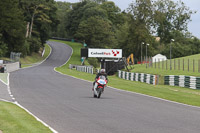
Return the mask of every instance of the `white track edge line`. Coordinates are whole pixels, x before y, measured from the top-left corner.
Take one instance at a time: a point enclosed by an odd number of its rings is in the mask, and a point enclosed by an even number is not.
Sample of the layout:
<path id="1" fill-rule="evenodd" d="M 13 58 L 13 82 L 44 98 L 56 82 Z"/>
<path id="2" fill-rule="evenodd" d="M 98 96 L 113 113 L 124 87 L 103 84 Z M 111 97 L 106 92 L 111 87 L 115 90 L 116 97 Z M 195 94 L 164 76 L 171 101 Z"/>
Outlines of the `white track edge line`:
<path id="1" fill-rule="evenodd" d="M 11 103 L 12 103 L 14 102 L 4 99 L 0 98 L 0 101 Z"/>
<path id="2" fill-rule="evenodd" d="M 40 122 L 45 126 L 49 128 L 53 133 L 58 133 L 58 132 L 47 124 L 36 116 L 27 109 L 21 105 L 17 102 L 14 102 L 14 104 L 21 108 L 31 115 L 32 116 L 38 121 Z"/>
<path id="3" fill-rule="evenodd" d="M 14 104 L 24 110 L 30 115 L 34 117 L 37 121 L 41 123 L 48 128 L 54 133 L 59 133 L 51 127 L 40 119 L 28 110 L 21 105 L 17 102 L 15 102 L 17 101 L 13 102 L 3 99 L 0 98 L 0 102 L 1 101 Z"/>
<path id="4" fill-rule="evenodd" d="M 68 45 L 67 45 L 70 49 L 71 48 L 72 51 L 70 57 L 65 63 L 58 67 L 61 67 L 68 63 L 69 59 L 70 60 L 73 53 L 73 49 Z M 62 44 L 66 45 L 65 43 Z M 58 68 L 56 67 L 55 67 L 53 68 Z"/>
<path id="5" fill-rule="evenodd" d="M 72 51 L 70 56 L 68 60 L 63 64 L 61 66 L 55 67 L 54 66 L 54 71 L 59 73 L 63 75 L 66 75 L 56 70 L 56 68 L 61 67 L 68 63 L 69 59 L 70 60 L 73 53 L 73 49 L 68 45 L 64 43 L 61 44 L 67 45 L 70 49 L 71 48 Z"/>
<path id="6" fill-rule="evenodd" d="M 50 48 L 50 52 L 48 56 L 42 61 L 37 64 L 38 63 L 34 63 L 38 65 L 35 65 L 31 66 L 18 69 L 19 70 L 21 70 L 29 68 L 35 67 L 41 64 L 47 60 L 51 54 L 52 53 L 52 49 L 50 45 L 47 43 L 46 43 Z"/>
<path id="7" fill-rule="evenodd" d="M 32 113 L 27 109 L 18 103 L 12 94 L 10 88 L 10 83 L 9 79 L 10 73 L 8 73 L 7 80 L 8 80 L 7 89 L 9 94 L 14 102 L 10 102 L 11 103 L 13 103 L 19 107 L 23 109 L 29 114 L 34 117 L 37 121 L 41 122 L 44 126 L 48 127 L 53 133 L 58 133 L 58 132 L 43 121 L 37 117 L 37 116 Z M 41 64 L 45 61 L 46 61 L 49 56 L 51 55 L 52 49 L 49 45 L 50 49 L 50 52 L 48 56 L 39 64 L 34 66 L 30 66 L 33 67 L 37 66 Z M 9 101 L 2 99 L 0 99 L 1 100 L 7 102 L 9 102 Z M 25 69 L 27 68 L 23 68 L 21 69 Z M 30 68 L 30 67 L 26 67 L 29 68 Z"/>
<path id="8" fill-rule="evenodd" d="M 128 93 L 137 94 L 138 95 L 147 97 L 152 98 L 163 101 L 167 102 L 181 105 L 191 107 L 200 109 L 200 107 L 198 106 L 191 105 L 177 102 L 168 100 L 166 99 L 161 98 L 157 97 L 144 94 L 130 91 L 120 89 L 112 87 L 113 86 L 106 86 L 114 90 Z M 94 83 L 91 81 L 90 81 L 78 78 L 70 75 L 64 74 L 54 69 L 55 71 L 63 75 L 67 76 L 80 80 L 85 81 L 90 83 Z"/>
<path id="9" fill-rule="evenodd" d="M 8 84 L 1 79 L 0 80 L 3 84 L 8 85 Z"/>
<path id="10" fill-rule="evenodd" d="M 157 97 L 144 94 L 130 91 L 120 89 L 109 86 L 106 87 L 108 87 L 115 90 L 129 93 L 136 94 L 138 95 L 147 97 L 156 99 L 171 103 L 177 104 L 189 107 L 196 108 L 200 109 L 200 107 L 199 106 L 195 106 L 187 104 L 177 102 L 168 100 L 161 98 Z M 70 75 L 64 74 L 56 70 L 57 67 L 54 67 L 54 71 L 62 75 L 65 75 L 76 79 L 92 83 L 92 81 L 90 81 L 78 78 Z M 72 50 L 72 53 L 70 57 L 67 61 L 66 63 L 65 63 L 61 66 L 59 67 L 61 67 L 67 63 L 71 57 L 73 53 L 73 49 L 68 45 Z"/>

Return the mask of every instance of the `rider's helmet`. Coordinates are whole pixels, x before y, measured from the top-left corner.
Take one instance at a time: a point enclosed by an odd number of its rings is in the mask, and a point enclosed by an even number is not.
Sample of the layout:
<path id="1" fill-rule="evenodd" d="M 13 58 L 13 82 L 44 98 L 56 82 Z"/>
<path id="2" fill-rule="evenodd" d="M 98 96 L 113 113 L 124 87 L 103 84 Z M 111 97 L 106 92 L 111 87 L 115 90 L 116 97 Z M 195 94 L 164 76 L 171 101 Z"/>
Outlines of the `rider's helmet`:
<path id="1" fill-rule="evenodd" d="M 100 72 L 101 74 L 105 74 L 105 69 L 101 69 Z"/>

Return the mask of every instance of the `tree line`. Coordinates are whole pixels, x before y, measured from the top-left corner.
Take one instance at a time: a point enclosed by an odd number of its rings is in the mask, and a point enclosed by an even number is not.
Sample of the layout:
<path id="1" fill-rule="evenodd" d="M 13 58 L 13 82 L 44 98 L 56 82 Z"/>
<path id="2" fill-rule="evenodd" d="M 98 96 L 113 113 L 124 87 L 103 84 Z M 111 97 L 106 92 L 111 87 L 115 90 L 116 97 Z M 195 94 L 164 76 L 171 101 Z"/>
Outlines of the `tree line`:
<path id="1" fill-rule="evenodd" d="M 9 52 L 21 52 L 23 56 L 30 55 L 34 52 L 38 52 L 47 40 L 51 37 L 58 37 L 78 40 L 85 43 L 92 48 L 119 48 L 123 49 L 123 56 L 127 56 L 132 53 L 134 54 L 135 58 L 139 60 L 141 56 L 141 52 L 145 53 L 146 44 L 150 44 L 148 47 L 148 56 L 152 56 L 158 53 L 165 54 L 169 59 L 169 54 L 170 44 L 172 47 L 172 58 L 195 54 L 199 53 L 200 47 L 199 48 L 200 42 L 198 38 L 193 36 L 188 30 L 188 24 L 191 20 L 191 15 L 195 13 L 181 1 L 175 2 L 171 0 L 134 0 L 127 9 L 123 11 L 111 1 L 103 0 L 83 0 L 77 3 L 61 2 L 57 2 L 53 0 L 0 0 L 0 56 L 9 56 Z M 174 42 L 170 41 L 174 38 Z"/>
<path id="2" fill-rule="evenodd" d="M 188 30 L 188 24 L 191 20 L 191 15 L 197 12 L 193 11 L 188 7 L 181 1 L 175 2 L 171 0 L 134 0 L 125 11 L 121 11 L 121 10 L 114 2 L 105 0 L 83 0 L 80 2 L 75 3 L 61 2 L 56 2 L 56 6 L 58 9 L 57 13 L 59 17 L 60 23 L 57 28 L 57 31 L 53 33 L 53 36 L 67 38 L 71 38 L 79 40 L 86 43 L 88 47 L 103 48 L 119 48 L 123 49 L 123 56 L 127 56 L 132 53 L 139 60 L 141 57 L 141 49 L 144 54 L 146 49 L 146 44 L 150 44 L 148 47 L 148 55 L 152 56 L 158 53 L 164 54 L 169 58 L 170 43 L 172 47 L 172 58 L 195 54 L 199 53 L 199 48 L 200 42 L 198 38 L 193 36 Z M 174 38 L 174 42 L 170 41 Z M 142 47 L 141 44 L 145 44 Z"/>
<path id="3" fill-rule="evenodd" d="M 58 21 L 56 13 L 57 9 L 55 6 L 55 4 L 54 0 L 1 0 L 0 3 L 0 57 L 3 56 L 9 56 L 10 52 L 18 52 L 22 53 L 23 56 L 30 55 L 34 52 L 39 52 L 40 48 L 42 48 L 43 47 L 45 42 L 49 39 L 51 31 L 56 30 L 56 26 L 58 25 L 59 21 Z"/>

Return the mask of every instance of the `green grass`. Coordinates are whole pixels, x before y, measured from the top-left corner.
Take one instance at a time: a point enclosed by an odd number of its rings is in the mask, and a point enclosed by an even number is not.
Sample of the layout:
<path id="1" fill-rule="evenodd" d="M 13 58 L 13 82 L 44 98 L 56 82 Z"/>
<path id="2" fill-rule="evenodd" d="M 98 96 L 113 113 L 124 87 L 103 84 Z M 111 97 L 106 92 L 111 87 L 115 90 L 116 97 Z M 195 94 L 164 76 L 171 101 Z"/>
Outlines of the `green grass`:
<path id="1" fill-rule="evenodd" d="M 193 90 L 185 88 L 168 86 L 164 85 L 150 85 L 145 83 L 129 81 L 120 79 L 115 77 L 109 77 L 109 86 L 110 86 L 124 90 L 131 91 L 139 93 L 157 97 L 169 100 L 187 104 L 191 105 L 200 106 L 200 91 L 198 90 Z"/>
<path id="2" fill-rule="evenodd" d="M 34 117 L 27 113 L 27 112 L 16 105 L 15 104 L 6 102 L 0 101 L 0 131 L 2 131 L 4 133 L 39 133 L 43 132 L 48 133 L 52 132 L 50 129 L 45 126 L 40 122 L 37 121 Z M 41 62 L 43 60 L 49 55 L 50 51 L 50 47 L 47 45 L 45 45 L 45 53 L 43 57 L 39 54 L 34 53 L 32 56 L 28 56 L 25 58 L 21 58 L 22 67 L 23 66 L 32 66 L 33 63 Z M 6 84 L 7 82 L 7 73 L 0 73 L 0 77 Z M 9 59 L 5 58 L 3 58 L 7 60 Z"/>
<path id="3" fill-rule="evenodd" d="M 8 74 L 6 73 L 0 73 L 0 78 L 4 83 L 8 84 L 8 82 L 7 78 Z"/>
<path id="4" fill-rule="evenodd" d="M 51 49 L 49 45 L 45 44 L 45 52 L 43 57 L 40 57 L 42 56 L 38 53 L 33 53 L 32 56 L 28 56 L 24 58 L 20 58 L 20 60 L 22 68 L 29 67 L 33 65 L 34 63 L 38 63 L 42 61 L 47 58 L 47 57 L 50 53 Z M 0 73 L 0 78 L 3 82 L 7 83 L 8 82 L 7 79 L 7 73 Z M 8 60 L 10 59 L 3 57 L 5 58 L 1 58 L 1 59 Z"/>
<path id="5" fill-rule="evenodd" d="M 51 49 L 49 45 L 45 44 L 45 52 L 43 57 L 42 58 L 41 53 L 32 53 L 32 55 L 30 56 L 26 56 L 25 58 L 21 57 L 20 60 L 22 68 L 27 67 L 29 67 L 36 63 L 40 63 L 42 61 L 46 58 L 47 58 L 47 57 L 50 53 Z M 1 57 L 0 59 L 5 60 L 10 60 L 10 59 L 5 57 Z"/>
<path id="6" fill-rule="evenodd" d="M 200 106 L 200 91 L 198 90 L 194 90 L 186 88 L 177 87 L 162 85 L 150 85 L 145 83 L 129 81 L 121 79 L 114 75 L 115 76 L 109 76 L 109 82 L 108 84 L 109 86 L 124 90 L 135 92 L 148 95 L 153 96 L 164 99 L 174 101 L 181 103 L 187 104 L 189 105 Z M 60 41 L 59 41 L 67 44 L 73 48 L 75 52 L 73 54 L 71 58 L 68 63 L 61 67 L 56 68 L 56 70 L 68 75 L 83 79 L 90 81 L 94 81 L 95 75 L 90 74 L 69 69 L 69 64 L 79 64 L 80 57 L 80 53 L 79 49 L 83 46 L 81 44 L 68 42 Z M 146 68 L 142 68 L 147 71 L 140 71 L 144 73 L 146 73 L 144 72 L 150 73 Z M 169 75 L 167 72 L 166 75 Z M 145 67 L 144 64 L 143 67 Z"/>
<path id="7" fill-rule="evenodd" d="M 65 72 L 65 69 L 62 68 L 69 68 L 69 64 L 80 65 L 81 65 L 81 61 L 80 52 L 81 48 L 83 48 L 82 44 L 79 43 L 69 42 L 57 40 L 52 40 L 50 41 L 55 41 L 63 43 L 67 43 L 71 48 L 72 46 L 73 51 L 73 55 L 70 59 L 64 66 L 56 68 L 56 70 L 61 72 Z M 89 64 L 86 59 L 85 64 L 85 65 L 89 65 Z"/>
<path id="8" fill-rule="evenodd" d="M 49 128 L 45 127 L 42 123 L 38 122 L 34 117 L 30 115 L 25 111 L 16 105 L 12 103 L 9 103 L 0 101 L 0 130 L 4 133 L 43 133 L 41 132 L 49 133 L 51 132 Z"/>
<path id="9" fill-rule="evenodd" d="M 147 67 L 146 69 L 146 64 L 138 64 L 133 66 L 134 68 L 134 69 L 130 71 L 135 72 L 142 73 L 157 74 L 162 76 L 167 75 L 183 75 L 192 76 L 196 76 L 200 77 L 200 73 L 198 71 L 198 61 L 200 58 L 200 54 L 195 54 L 197 55 L 193 55 L 180 58 L 172 59 L 171 62 L 172 70 L 170 70 L 170 60 L 158 63 L 153 63 L 153 68 L 152 68 Z M 195 60 L 195 70 L 193 73 L 193 60 Z M 188 58 L 189 60 L 189 72 L 188 69 Z M 174 59 L 175 61 L 175 70 L 174 67 Z M 184 65 L 183 64 L 183 58 L 184 60 Z M 180 61 L 180 65 L 177 64 L 179 64 L 178 62 Z M 166 64 L 167 62 L 167 66 L 166 68 Z M 160 67 L 159 69 L 159 65 L 160 63 Z M 183 65 L 184 67 L 184 71 L 183 69 Z M 156 69 L 155 67 L 156 65 Z"/>
<path id="10" fill-rule="evenodd" d="M 27 67 L 29 67 L 36 63 L 38 63 L 42 61 L 46 58 L 47 58 L 47 57 L 49 54 L 51 50 L 50 46 L 46 44 L 45 45 L 45 52 L 43 57 L 40 56 L 42 55 L 38 53 L 34 53 L 30 56 L 26 56 L 25 58 L 20 58 L 20 63 L 21 61 L 22 68 Z"/>

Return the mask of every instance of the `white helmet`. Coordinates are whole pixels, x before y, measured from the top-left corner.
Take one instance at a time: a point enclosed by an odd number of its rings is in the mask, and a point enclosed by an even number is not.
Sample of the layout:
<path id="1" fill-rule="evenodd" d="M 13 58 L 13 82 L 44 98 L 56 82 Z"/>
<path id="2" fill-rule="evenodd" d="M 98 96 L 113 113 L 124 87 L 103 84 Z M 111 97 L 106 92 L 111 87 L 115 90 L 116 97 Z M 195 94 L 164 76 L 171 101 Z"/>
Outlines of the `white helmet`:
<path id="1" fill-rule="evenodd" d="M 106 73 L 105 72 L 105 69 L 101 69 L 100 72 L 102 74 Z"/>

